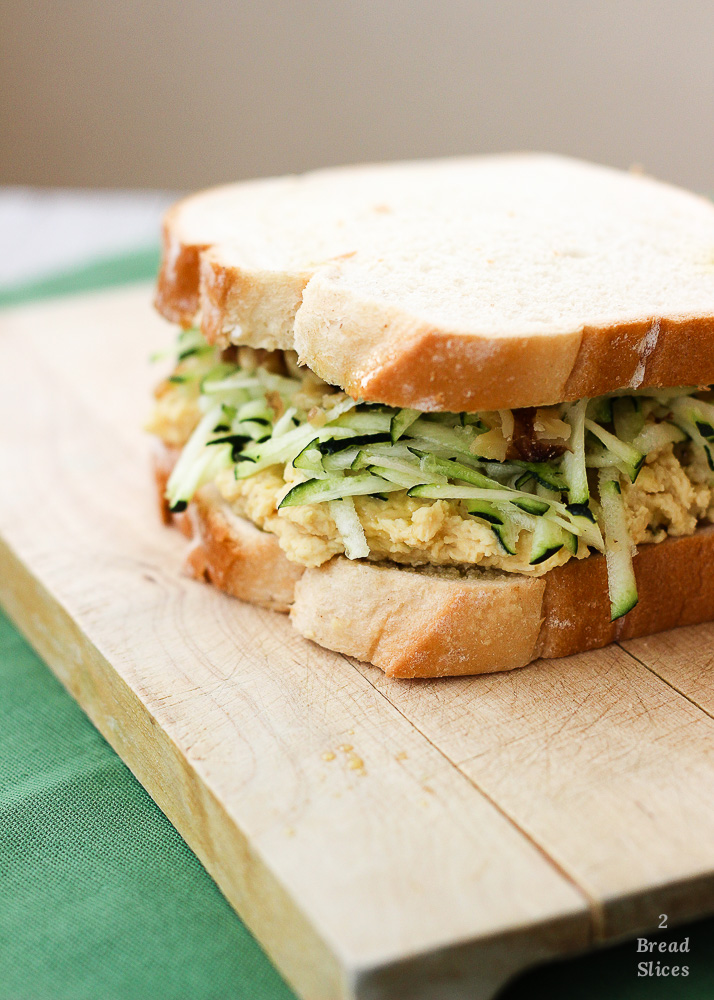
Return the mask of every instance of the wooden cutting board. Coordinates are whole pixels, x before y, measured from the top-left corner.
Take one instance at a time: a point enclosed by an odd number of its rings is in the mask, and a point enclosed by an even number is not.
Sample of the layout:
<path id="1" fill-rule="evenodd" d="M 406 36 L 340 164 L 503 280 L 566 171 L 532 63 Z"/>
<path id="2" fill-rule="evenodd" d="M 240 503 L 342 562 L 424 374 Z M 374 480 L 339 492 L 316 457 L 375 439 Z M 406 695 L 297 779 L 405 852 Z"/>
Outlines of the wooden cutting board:
<path id="1" fill-rule="evenodd" d="M 150 309 L 150 290 L 143 286 L 5 312 L 0 317 L 0 596 L 9 613 L 190 844 L 286 978 L 308 1000 L 348 998 L 486 999 L 512 974 L 531 963 L 655 927 L 665 912 L 672 923 L 714 911 L 714 625 L 689 628 L 502 675 L 428 682 L 388 681 L 380 671 L 316 647 L 293 632 L 286 618 L 242 604 L 180 574 L 185 540 L 159 523 L 148 467 L 149 442 L 141 430 L 155 373 L 147 358 L 174 334 Z"/>

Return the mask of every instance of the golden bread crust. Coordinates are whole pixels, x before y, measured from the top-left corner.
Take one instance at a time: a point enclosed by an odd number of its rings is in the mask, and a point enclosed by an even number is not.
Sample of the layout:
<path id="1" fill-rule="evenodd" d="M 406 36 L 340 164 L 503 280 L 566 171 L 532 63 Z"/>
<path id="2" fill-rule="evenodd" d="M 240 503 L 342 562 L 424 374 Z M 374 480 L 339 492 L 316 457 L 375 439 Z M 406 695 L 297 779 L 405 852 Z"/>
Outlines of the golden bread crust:
<path id="1" fill-rule="evenodd" d="M 208 580 L 234 597 L 289 614 L 298 632 L 324 646 L 378 666 L 391 677 L 436 677 L 484 673 L 519 668 L 538 658 L 560 657 L 680 626 L 714 619 L 714 526 L 702 527 L 693 535 L 641 546 L 634 560 L 640 602 L 628 615 L 613 624 L 610 619 L 605 558 L 599 555 L 566 563 L 537 579 L 494 571 L 417 570 L 388 563 L 373 563 L 336 557 L 321 567 L 307 569 L 287 559 L 275 536 L 234 515 L 213 487 L 202 489 L 185 514 L 171 515 L 163 499 L 166 481 L 179 451 L 161 448 L 154 459 L 155 480 L 164 522 L 172 522 L 192 539 L 186 567 L 195 578 Z"/>
<path id="2" fill-rule="evenodd" d="M 230 595 L 268 609 L 286 613 L 293 603 L 295 582 L 302 576 L 303 567 L 286 559 L 275 536 L 262 531 L 250 522 L 235 516 L 214 487 L 209 486 L 199 490 L 185 513 L 171 514 L 164 496 L 168 477 L 180 451 L 163 447 L 156 449 L 153 462 L 155 480 L 161 516 L 165 524 L 173 524 L 192 540 L 185 561 L 185 571 L 194 578 L 210 582 Z"/>
<path id="3" fill-rule="evenodd" d="M 185 325 L 198 320 L 210 342 L 295 350 L 322 378 L 365 400 L 425 410 L 504 409 L 557 403 L 627 388 L 714 383 L 714 292 L 710 247 L 714 238 L 714 211 L 709 201 L 648 179 L 560 158 L 523 155 L 329 170 L 299 177 L 238 184 L 195 195 L 174 206 L 165 217 L 163 258 L 155 304 L 167 318 Z M 461 228 L 454 204 L 437 200 L 425 224 L 435 243 L 388 242 L 377 220 L 393 219 L 410 235 L 422 191 L 447 190 L 455 178 L 469 225 Z M 500 230 L 490 235 L 494 260 L 483 257 L 471 231 L 481 222 L 488 227 L 490 215 L 478 198 L 469 203 L 469 184 L 475 192 L 495 191 Z M 400 204 L 395 183 L 412 191 L 406 210 L 375 203 L 362 190 L 390 190 L 395 205 Z M 431 271 L 439 275 L 423 300 L 412 295 Z M 440 221 L 450 240 L 447 256 L 439 252 Z M 587 211 L 589 192 L 610 221 Z M 384 290 L 383 276 L 398 265 L 400 278 Z M 473 283 L 451 311 L 439 299 L 454 300 Z M 507 212 L 510 197 L 521 209 Z M 611 257 L 622 264 L 619 270 L 607 264 Z"/>

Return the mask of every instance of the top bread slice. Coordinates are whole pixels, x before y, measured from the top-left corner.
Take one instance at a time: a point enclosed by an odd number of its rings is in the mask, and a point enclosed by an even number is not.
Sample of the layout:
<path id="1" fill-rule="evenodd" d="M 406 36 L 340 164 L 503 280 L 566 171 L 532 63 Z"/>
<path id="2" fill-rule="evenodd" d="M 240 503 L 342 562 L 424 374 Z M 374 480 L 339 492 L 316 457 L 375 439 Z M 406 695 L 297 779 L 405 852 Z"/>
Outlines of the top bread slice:
<path id="1" fill-rule="evenodd" d="M 341 168 L 215 188 L 180 201 L 166 214 L 157 306 L 167 318 L 185 325 L 199 321 L 210 342 L 296 350 L 301 360 L 327 381 L 365 400 L 426 410 L 483 410 L 552 404 L 621 389 L 714 383 L 714 206 L 707 200 L 643 176 L 550 155 L 516 154 Z"/>

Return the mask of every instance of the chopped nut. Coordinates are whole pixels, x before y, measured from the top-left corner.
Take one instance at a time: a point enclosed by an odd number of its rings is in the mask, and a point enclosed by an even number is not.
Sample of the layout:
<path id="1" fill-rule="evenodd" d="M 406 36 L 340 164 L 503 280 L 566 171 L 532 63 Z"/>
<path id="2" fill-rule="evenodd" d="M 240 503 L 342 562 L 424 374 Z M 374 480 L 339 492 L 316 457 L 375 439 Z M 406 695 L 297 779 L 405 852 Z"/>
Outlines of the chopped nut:
<path id="1" fill-rule="evenodd" d="M 324 408 L 328 408 L 337 404 L 349 398 L 347 394 L 343 392 L 331 392 L 322 395 L 322 405 Z"/>
<path id="2" fill-rule="evenodd" d="M 504 461 L 508 448 L 508 444 L 500 428 L 495 427 L 490 430 L 477 436 L 472 442 L 469 447 L 470 452 L 483 458 L 498 461 Z"/>
<path id="3" fill-rule="evenodd" d="M 285 410 L 283 399 L 277 391 L 273 390 L 266 393 L 266 401 L 273 412 L 276 419 L 282 416 Z"/>
<path id="4" fill-rule="evenodd" d="M 498 410 L 501 422 L 501 430 L 504 437 L 508 442 L 513 437 L 515 425 L 513 414 L 511 410 L 507 409 Z"/>
<path id="5" fill-rule="evenodd" d="M 557 415 L 554 411 L 539 407 L 536 411 L 533 423 L 533 429 L 537 437 L 558 440 L 568 440 L 571 433 L 571 426 Z"/>
<path id="6" fill-rule="evenodd" d="M 238 363 L 241 368 L 249 372 L 254 371 L 258 363 L 256 352 L 252 347 L 242 346 L 238 350 Z"/>
<path id="7" fill-rule="evenodd" d="M 307 419 L 311 426 L 318 428 L 323 427 L 326 423 L 326 416 L 325 411 L 320 407 L 314 406 L 308 411 Z"/>

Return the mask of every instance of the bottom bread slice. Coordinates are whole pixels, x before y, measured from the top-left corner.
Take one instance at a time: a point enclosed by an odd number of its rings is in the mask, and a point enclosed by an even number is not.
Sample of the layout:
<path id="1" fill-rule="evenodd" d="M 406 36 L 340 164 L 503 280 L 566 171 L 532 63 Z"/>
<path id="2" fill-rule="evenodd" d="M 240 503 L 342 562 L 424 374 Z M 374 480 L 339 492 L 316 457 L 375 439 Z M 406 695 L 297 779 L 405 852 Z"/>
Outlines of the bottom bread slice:
<path id="1" fill-rule="evenodd" d="M 623 618 L 611 623 L 605 557 L 598 555 L 571 561 L 538 578 L 475 568 L 462 571 L 451 567 L 410 567 L 388 562 L 352 561 L 340 556 L 317 568 L 306 568 L 287 559 L 275 537 L 235 514 L 213 486 L 200 490 L 184 514 L 171 515 L 163 498 L 166 481 L 177 454 L 164 448 L 155 459 L 155 477 L 163 520 L 176 524 L 191 540 L 186 562 L 188 572 L 247 602 L 290 614 L 293 625 L 303 635 L 321 645 L 380 667 L 390 676 L 409 678 L 466 675 L 515 669 L 541 657 L 559 657 L 606 645 L 614 641 L 714 619 L 714 526 L 702 527 L 694 534 L 641 546 L 634 560 L 640 603 Z"/>

